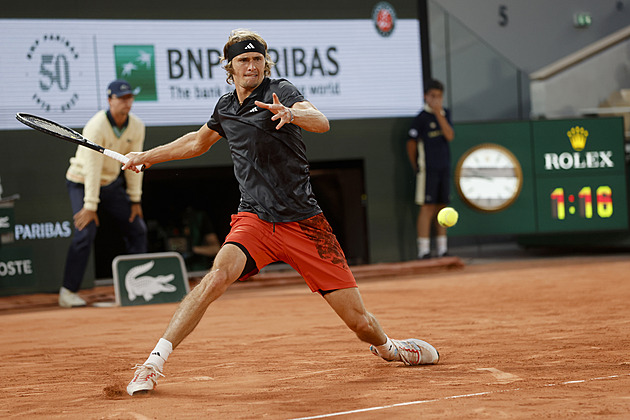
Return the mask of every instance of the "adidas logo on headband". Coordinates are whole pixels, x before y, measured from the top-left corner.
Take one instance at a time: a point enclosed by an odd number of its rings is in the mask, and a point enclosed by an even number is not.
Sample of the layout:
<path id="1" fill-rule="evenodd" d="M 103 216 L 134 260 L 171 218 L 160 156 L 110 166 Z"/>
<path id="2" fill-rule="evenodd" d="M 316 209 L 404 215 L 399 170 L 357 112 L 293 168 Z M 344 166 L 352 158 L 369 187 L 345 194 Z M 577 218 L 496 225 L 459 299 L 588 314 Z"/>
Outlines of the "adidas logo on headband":
<path id="1" fill-rule="evenodd" d="M 245 40 L 243 41 L 237 42 L 228 47 L 227 56 L 228 61 L 230 61 L 237 56 L 244 53 L 249 52 L 257 52 L 266 55 L 266 50 L 264 46 L 261 42 L 254 40 Z"/>

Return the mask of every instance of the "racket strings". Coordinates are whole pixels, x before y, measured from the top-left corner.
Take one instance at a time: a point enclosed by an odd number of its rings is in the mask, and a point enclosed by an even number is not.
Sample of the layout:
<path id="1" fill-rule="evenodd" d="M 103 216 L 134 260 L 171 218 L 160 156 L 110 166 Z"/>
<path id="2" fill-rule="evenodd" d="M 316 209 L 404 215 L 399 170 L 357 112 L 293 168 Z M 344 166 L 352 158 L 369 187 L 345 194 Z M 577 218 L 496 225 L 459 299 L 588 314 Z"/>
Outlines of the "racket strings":
<path id="1" fill-rule="evenodd" d="M 67 136 L 77 140 L 82 140 L 82 136 L 73 130 L 60 126 L 50 121 L 32 116 L 21 116 L 32 124 L 36 126 L 40 127 L 48 131 Z"/>

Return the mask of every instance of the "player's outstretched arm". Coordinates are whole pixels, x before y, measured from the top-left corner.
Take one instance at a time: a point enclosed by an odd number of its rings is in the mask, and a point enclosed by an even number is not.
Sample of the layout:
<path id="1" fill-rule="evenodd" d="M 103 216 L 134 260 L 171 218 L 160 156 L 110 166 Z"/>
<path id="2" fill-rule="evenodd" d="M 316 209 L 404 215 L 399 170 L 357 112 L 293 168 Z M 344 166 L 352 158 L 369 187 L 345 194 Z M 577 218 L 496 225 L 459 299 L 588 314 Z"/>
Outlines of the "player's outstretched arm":
<path id="1" fill-rule="evenodd" d="M 122 168 L 129 169 L 139 172 L 139 168 L 144 165 L 144 170 L 155 164 L 168 161 L 186 159 L 196 157 L 208 151 L 212 145 L 220 139 L 221 135 L 204 124 L 198 131 L 188 133 L 171 142 L 143 152 L 131 152 L 125 156 L 130 159 Z"/>
<path id="2" fill-rule="evenodd" d="M 254 103 L 258 106 L 267 109 L 274 114 L 271 119 L 274 121 L 280 120 L 275 129 L 279 129 L 284 125 L 290 123 L 294 124 L 308 131 L 320 133 L 328 131 L 330 127 L 327 117 L 308 101 L 304 101 L 296 103 L 290 108 L 283 105 L 279 100 L 278 96 L 274 92 L 273 97 L 273 103 L 269 104 L 258 101 Z"/>
<path id="3" fill-rule="evenodd" d="M 326 116 L 311 103 L 307 101 L 295 103 L 291 108 L 294 118 L 293 123 L 308 131 L 319 133 L 327 132 L 330 128 L 329 122 Z"/>

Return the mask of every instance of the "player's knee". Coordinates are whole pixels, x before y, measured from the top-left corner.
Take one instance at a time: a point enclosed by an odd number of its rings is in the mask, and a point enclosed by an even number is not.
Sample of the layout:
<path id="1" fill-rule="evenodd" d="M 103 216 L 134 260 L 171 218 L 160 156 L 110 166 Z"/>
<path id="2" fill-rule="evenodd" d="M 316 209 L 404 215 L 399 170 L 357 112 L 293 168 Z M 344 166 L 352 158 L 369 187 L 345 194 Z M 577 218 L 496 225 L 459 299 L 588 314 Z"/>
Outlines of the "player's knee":
<path id="1" fill-rule="evenodd" d="M 223 270 L 217 269 L 213 269 L 202 279 L 201 283 L 205 289 L 209 292 L 218 291 L 224 291 L 232 282 L 227 273 Z"/>

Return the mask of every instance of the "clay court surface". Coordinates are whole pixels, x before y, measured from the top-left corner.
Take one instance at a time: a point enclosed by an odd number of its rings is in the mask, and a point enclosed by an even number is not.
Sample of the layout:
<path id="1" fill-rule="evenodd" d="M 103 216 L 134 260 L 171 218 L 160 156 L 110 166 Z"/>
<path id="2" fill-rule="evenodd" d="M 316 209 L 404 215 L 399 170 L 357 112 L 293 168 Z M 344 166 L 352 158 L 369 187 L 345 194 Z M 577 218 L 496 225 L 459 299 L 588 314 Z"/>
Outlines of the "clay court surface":
<path id="1" fill-rule="evenodd" d="M 358 280 L 365 303 L 393 338 L 418 337 L 435 344 L 442 356 L 439 365 L 406 367 L 398 363 L 387 363 L 371 354 L 340 321 L 319 295 L 312 294 L 302 282 L 268 285 L 236 284 L 211 307 L 198 327 L 170 357 L 158 387 L 152 394 L 129 397 L 124 390 L 133 373 L 133 364 L 143 362 L 162 333 L 175 308 L 175 303 L 132 307 L 61 309 L 52 304 L 57 296 L 44 297 L 50 304 L 11 306 L 10 302 L 29 301 L 19 297 L 0 299 L 1 344 L 0 373 L 0 418 L 62 419 L 265 419 L 326 418 L 344 419 L 487 418 L 577 418 L 626 419 L 630 417 L 630 261 L 627 254 L 604 255 L 599 254 L 532 259 L 427 269 L 412 273 L 399 269 Z M 106 288 L 85 296 L 94 299 L 109 292 Z"/>

